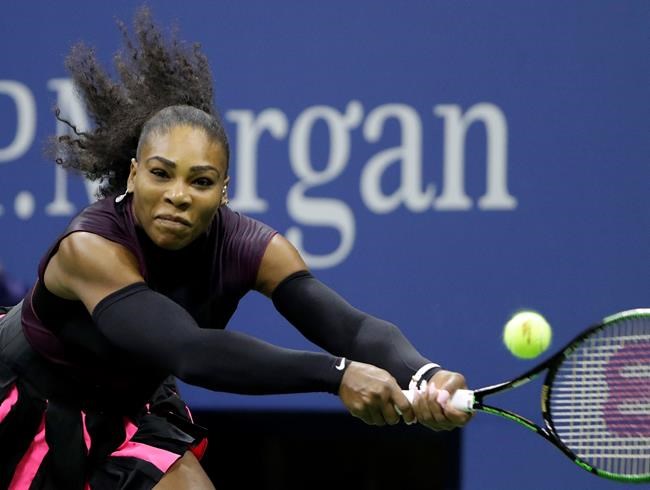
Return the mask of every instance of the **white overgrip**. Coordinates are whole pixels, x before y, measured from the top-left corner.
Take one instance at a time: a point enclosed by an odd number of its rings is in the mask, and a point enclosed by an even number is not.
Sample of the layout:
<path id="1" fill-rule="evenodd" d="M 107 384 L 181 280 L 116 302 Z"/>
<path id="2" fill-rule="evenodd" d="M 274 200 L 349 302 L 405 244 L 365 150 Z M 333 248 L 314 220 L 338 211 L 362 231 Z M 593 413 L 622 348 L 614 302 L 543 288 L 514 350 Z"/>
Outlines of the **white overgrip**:
<path id="1" fill-rule="evenodd" d="M 473 408 L 475 399 L 473 390 L 458 389 L 455 392 L 450 401 L 451 406 L 455 409 L 464 412 L 471 413 L 475 410 Z"/>
<path id="2" fill-rule="evenodd" d="M 474 393 L 472 390 L 458 389 L 451 398 L 448 403 L 455 409 L 464 412 L 471 413 L 475 410 L 473 409 L 474 401 Z M 414 391 L 410 390 L 401 390 L 411 404 L 413 402 L 414 396 Z M 395 407 L 400 414 L 399 409 Z"/>

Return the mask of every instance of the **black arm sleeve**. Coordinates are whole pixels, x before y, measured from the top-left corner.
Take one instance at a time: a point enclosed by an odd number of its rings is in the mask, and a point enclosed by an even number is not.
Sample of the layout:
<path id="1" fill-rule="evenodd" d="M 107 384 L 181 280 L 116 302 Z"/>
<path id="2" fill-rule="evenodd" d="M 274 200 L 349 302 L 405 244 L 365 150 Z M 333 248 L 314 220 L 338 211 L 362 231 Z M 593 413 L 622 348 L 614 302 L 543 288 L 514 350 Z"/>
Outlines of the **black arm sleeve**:
<path id="1" fill-rule="evenodd" d="M 278 285 L 271 296 L 276 309 L 308 339 L 334 355 L 343 356 L 351 360 L 368 363 L 388 370 L 402 388 L 407 388 L 411 378 L 417 370 L 430 362 L 419 353 L 395 325 L 367 314 L 353 307 L 335 292 L 318 280 L 306 270 L 291 275 Z M 437 371 L 433 368 L 424 378 L 428 379 Z"/>
<path id="2" fill-rule="evenodd" d="M 284 349 L 240 333 L 221 330 L 202 329 L 184 309 L 168 298 L 151 290 L 143 283 L 136 283 L 115 292 L 102 300 L 93 311 L 93 318 L 100 331 L 117 347 L 140 358 L 154 368 L 173 374 L 183 381 L 217 391 L 251 394 L 263 394 L 325 391 L 337 394 L 343 372 L 334 369 L 338 359 L 328 354 Z"/>

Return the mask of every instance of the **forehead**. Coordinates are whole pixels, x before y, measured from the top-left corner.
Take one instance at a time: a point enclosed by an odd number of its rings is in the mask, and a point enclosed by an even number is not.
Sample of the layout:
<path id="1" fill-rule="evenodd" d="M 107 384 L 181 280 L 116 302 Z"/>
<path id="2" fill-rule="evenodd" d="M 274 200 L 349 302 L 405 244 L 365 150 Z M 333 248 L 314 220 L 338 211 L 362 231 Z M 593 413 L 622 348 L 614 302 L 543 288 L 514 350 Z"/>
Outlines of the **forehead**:
<path id="1" fill-rule="evenodd" d="M 153 156 L 160 156 L 175 162 L 180 165 L 185 164 L 213 164 L 224 176 L 227 165 L 226 155 L 222 144 L 209 136 L 204 129 L 187 125 L 179 125 L 166 130 L 152 132 L 143 143 L 140 158 L 143 162 Z"/>

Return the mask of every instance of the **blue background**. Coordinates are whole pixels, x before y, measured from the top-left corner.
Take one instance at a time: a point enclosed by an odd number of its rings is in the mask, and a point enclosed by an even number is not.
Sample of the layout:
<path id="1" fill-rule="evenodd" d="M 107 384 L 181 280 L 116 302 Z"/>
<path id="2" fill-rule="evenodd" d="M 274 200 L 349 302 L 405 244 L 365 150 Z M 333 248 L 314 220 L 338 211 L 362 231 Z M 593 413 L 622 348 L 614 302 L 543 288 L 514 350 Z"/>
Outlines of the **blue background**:
<path id="1" fill-rule="evenodd" d="M 650 9 L 645 1 L 556 2 L 542 1 L 457 2 L 339 1 L 246 1 L 234 2 L 152 2 L 155 18 L 163 25 L 179 24 L 182 39 L 200 41 L 213 67 L 218 104 L 224 114 L 238 109 L 259 113 L 272 107 L 284 113 L 288 124 L 286 137 L 262 136 L 258 148 L 257 195 L 269 203 L 266 212 L 244 211 L 284 232 L 298 225 L 308 253 L 326 255 L 338 247 L 340 236 L 332 227 L 298 224 L 287 206 L 287 193 L 299 179 L 290 165 L 289 140 L 296 119 L 312 106 L 323 105 L 341 113 L 354 100 L 364 108 L 360 125 L 350 130 L 350 153 L 342 173 L 330 182 L 307 191 L 307 196 L 335 199 L 351 208 L 356 232 L 352 251 L 338 264 L 314 271 L 357 307 L 398 324 L 425 355 L 451 369 L 458 370 L 476 387 L 510 378 L 535 364 L 513 358 L 501 343 L 501 326 L 518 308 L 533 308 L 545 314 L 554 327 L 553 350 L 605 314 L 648 305 L 650 214 L 647 195 L 650 188 L 650 70 L 649 43 Z M 72 216 L 50 216 L 44 211 L 54 197 L 54 166 L 41 155 L 44 142 L 57 129 L 52 111 L 57 99 L 47 81 L 66 77 L 62 61 L 72 43 L 82 39 L 97 48 L 98 56 L 108 63 L 120 40 L 113 18 L 131 21 L 137 2 L 30 1 L 0 6 L 0 79 L 21 82 L 32 92 L 36 105 L 36 136 L 23 156 L 0 163 L 0 260 L 14 279 L 31 284 L 39 257 Z M 479 103 L 490 103 L 499 109 L 507 122 L 507 188 L 518 204 L 511 210 L 483 210 L 476 205 L 486 186 L 486 130 L 481 122 L 471 125 L 465 137 L 465 188 L 473 206 L 466 210 L 411 210 L 403 205 L 382 215 L 371 211 L 360 196 L 360 179 L 370 157 L 401 142 L 398 122 L 388 121 L 378 142 L 369 142 L 361 129 L 370 111 L 390 103 L 409 106 L 421 121 L 422 189 L 433 182 L 437 197 L 443 189 L 445 126 L 433 107 L 454 104 L 464 112 Z M 574 467 L 558 450 L 515 425 L 486 415 L 477 417 L 464 431 L 464 488 L 559 488 L 588 489 L 611 488 L 619 484 L 598 479 Z M 264 409 L 343 409 L 332 395 L 249 397 L 221 394 L 185 387 L 185 396 L 197 407 Z M 245 299 L 231 326 L 284 346 L 311 348 L 273 309 L 267 300 L 254 293 Z M 538 419 L 538 384 L 504 395 L 499 403 Z M 16 133 L 17 119 L 13 99 L 0 92 L 0 149 L 8 146 Z M 320 122 L 313 127 L 310 156 L 315 170 L 326 168 L 329 143 L 328 127 Z M 25 220 L 17 216 L 14 199 L 23 190 L 35 198 L 35 211 Z M 78 210 L 89 202 L 80 179 L 68 178 L 68 195 Z M 391 194 L 399 184 L 398 166 L 392 165 L 382 180 L 383 193 Z M 233 148 L 232 189 L 237 189 L 237 127 L 227 123 Z"/>

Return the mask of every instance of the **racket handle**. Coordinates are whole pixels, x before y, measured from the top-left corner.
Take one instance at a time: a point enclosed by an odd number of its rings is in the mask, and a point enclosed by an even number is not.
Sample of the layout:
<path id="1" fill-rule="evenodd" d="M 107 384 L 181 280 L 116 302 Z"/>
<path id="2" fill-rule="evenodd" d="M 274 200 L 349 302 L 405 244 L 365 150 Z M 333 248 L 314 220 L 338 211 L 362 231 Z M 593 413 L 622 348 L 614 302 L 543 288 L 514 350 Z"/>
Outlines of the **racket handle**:
<path id="1" fill-rule="evenodd" d="M 455 409 L 463 412 L 472 413 L 474 410 L 473 406 L 475 401 L 474 392 L 471 390 L 457 389 L 452 397 L 450 401 L 451 406 Z"/>
<path id="2" fill-rule="evenodd" d="M 473 409 L 474 401 L 474 393 L 472 390 L 458 389 L 454 393 L 449 402 L 453 408 L 464 412 L 471 413 L 475 410 Z M 402 390 L 407 399 L 412 403 L 414 396 L 414 392 L 410 390 Z"/>

